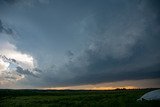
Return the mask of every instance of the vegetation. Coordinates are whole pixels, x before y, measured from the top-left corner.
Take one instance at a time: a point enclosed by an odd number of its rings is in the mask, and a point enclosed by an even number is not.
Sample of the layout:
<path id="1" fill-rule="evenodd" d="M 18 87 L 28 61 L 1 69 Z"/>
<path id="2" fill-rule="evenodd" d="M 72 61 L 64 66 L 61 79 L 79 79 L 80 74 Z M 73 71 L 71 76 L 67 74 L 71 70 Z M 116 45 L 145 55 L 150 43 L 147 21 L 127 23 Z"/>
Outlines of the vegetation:
<path id="1" fill-rule="evenodd" d="M 160 101 L 137 101 L 137 99 L 147 92 L 152 90 L 154 89 L 145 89 L 127 90 L 123 89 L 124 90 L 99 91 L 95 91 L 75 90 L 77 91 L 71 90 L 0 90 L 0 107 L 160 107 Z"/>

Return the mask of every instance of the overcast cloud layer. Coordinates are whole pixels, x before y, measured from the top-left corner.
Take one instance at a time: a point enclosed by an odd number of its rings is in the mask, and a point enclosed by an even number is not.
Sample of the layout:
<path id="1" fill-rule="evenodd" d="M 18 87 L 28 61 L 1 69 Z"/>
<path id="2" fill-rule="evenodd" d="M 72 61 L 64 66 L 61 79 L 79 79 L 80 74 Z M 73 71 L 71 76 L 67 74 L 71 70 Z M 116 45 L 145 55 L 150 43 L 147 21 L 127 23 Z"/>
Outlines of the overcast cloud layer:
<path id="1" fill-rule="evenodd" d="M 131 80 L 154 79 L 159 80 L 160 76 L 160 7 L 160 2 L 157 0 L 133 0 L 135 1 L 127 0 L 1 0 L 0 3 L 0 87 L 7 87 L 10 82 L 14 83 L 13 87 L 23 87 L 27 86 L 34 87 L 53 87 L 62 86 L 83 85 Z"/>

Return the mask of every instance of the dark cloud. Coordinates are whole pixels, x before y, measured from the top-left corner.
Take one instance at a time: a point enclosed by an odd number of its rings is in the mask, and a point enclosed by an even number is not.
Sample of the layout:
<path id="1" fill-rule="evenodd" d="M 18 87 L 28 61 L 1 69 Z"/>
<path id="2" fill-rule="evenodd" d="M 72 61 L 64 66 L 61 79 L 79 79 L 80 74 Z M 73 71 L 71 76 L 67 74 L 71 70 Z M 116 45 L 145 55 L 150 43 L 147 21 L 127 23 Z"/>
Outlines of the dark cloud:
<path id="1" fill-rule="evenodd" d="M 68 57 L 70 57 L 74 56 L 74 53 L 72 51 L 68 51 L 67 54 Z"/>
<path id="2" fill-rule="evenodd" d="M 160 1 L 158 0 L 151 0 L 153 1 L 149 1 L 151 6 L 152 6 L 153 9 L 156 9 L 154 10 L 160 12 Z"/>
<path id="3" fill-rule="evenodd" d="M 5 55 L 1 55 L 0 53 L 0 58 L 4 61 L 16 64 L 18 64 L 18 61 L 17 63 L 16 59 L 7 58 Z"/>
<path id="4" fill-rule="evenodd" d="M 1 20 L 0 21 L 0 33 L 3 32 L 7 34 L 14 34 L 12 29 L 7 27 L 3 24 Z"/>
<path id="5" fill-rule="evenodd" d="M 11 76 L 7 76 L 4 78 L 11 80 L 16 80 L 17 78 Z"/>
<path id="6" fill-rule="evenodd" d="M 87 20 L 86 32 L 93 37 L 91 44 L 88 47 L 78 58 L 66 64 L 58 70 L 49 71 L 45 74 L 44 72 L 42 78 L 43 83 L 44 82 L 43 86 L 64 86 L 71 85 L 90 84 L 94 84 L 104 82 L 111 82 L 127 80 L 152 79 L 160 78 L 160 50 L 159 52 L 160 46 L 160 39 L 159 35 L 160 31 L 159 27 L 160 25 L 158 22 L 157 17 L 159 17 L 158 12 L 152 9 L 152 6 L 149 1 L 141 1 L 127 2 L 122 1 L 118 6 L 114 1 L 112 2 L 110 1 L 113 6 L 112 6 L 109 11 L 107 6 L 101 7 L 97 9 L 94 15 Z M 73 56 L 72 52 L 68 52 L 68 56 Z"/>
<path id="7" fill-rule="evenodd" d="M 32 70 L 41 73 L 37 75 L 41 78 L 33 78 L 27 77 L 29 84 L 36 86 L 62 86 L 86 84 L 95 84 L 105 82 L 111 82 L 127 80 L 153 79 L 160 78 L 160 19 L 160 11 L 159 7 L 160 2 L 157 0 L 136 0 L 132 1 L 126 0 L 95 0 L 91 1 L 81 0 L 77 1 L 73 0 L 67 1 L 58 1 L 52 2 L 46 9 L 41 5 L 36 8 L 25 8 L 21 13 L 25 17 L 24 21 L 25 23 L 17 21 L 22 26 L 28 23 L 27 19 L 32 20 L 33 26 L 37 24 L 38 30 L 31 26 L 19 30 L 19 32 L 23 31 L 19 46 L 27 51 L 31 51 L 31 53 L 37 52 L 37 55 L 38 63 L 43 70 L 36 68 Z M 20 74 L 27 75 L 37 76 L 31 72 L 18 66 L 16 71 Z M 71 60 L 59 67 L 53 66 L 50 66 L 62 62 L 58 60 L 64 60 L 61 54 L 68 56 Z M 0 20 L 0 32 L 13 33 L 11 29 L 6 28 Z M 18 5 L 27 4 L 29 5 L 46 1 L 42 0 L 28 1 L 24 2 L 23 0 Z M 10 0 L 3 0 L 4 3 L 14 4 L 19 0 L 8 1 Z M 77 47 L 71 46 L 78 44 L 78 41 L 83 42 L 80 44 L 85 44 L 83 49 L 82 45 L 76 50 Z M 64 54 L 68 49 L 75 50 L 73 54 L 71 50 Z M 76 37 L 80 40 L 73 41 Z M 39 29 L 45 31 L 39 33 Z M 89 40 L 84 41 L 80 41 L 87 38 Z M 17 60 L 11 59 L 13 63 Z M 33 13 L 29 11 L 33 9 Z M 38 51 L 36 51 L 35 46 Z M 51 63 L 55 61 L 56 63 Z M 36 31 L 36 33 L 32 32 Z"/>
<path id="8" fill-rule="evenodd" d="M 37 68 L 34 68 L 33 71 L 40 72 L 41 72 L 43 71 Z"/>
<path id="9" fill-rule="evenodd" d="M 0 0 L 0 4 L 1 3 L 0 5 L 6 5 L 6 4 L 9 5 L 13 5 L 17 4 L 30 6 L 34 5 L 38 3 L 43 4 L 47 4 L 51 1 L 49 0 Z"/>
<path id="10" fill-rule="evenodd" d="M 69 50 L 69 52 L 68 50 L 66 54 L 71 61 L 74 56 L 74 53 L 73 52 Z"/>
<path id="11" fill-rule="evenodd" d="M 34 77 L 39 77 L 37 76 L 27 69 L 24 69 L 18 66 L 17 68 L 16 66 L 16 71 L 21 74 L 26 75 L 30 75 Z"/>
<path id="12" fill-rule="evenodd" d="M 152 67 L 149 67 L 145 69 L 128 70 L 121 71 L 123 70 L 110 70 L 109 72 L 109 70 L 105 72 L 96 71 L 95 73 L 95 71 L 92 73 L 88 73 L 84 75 L 78 75 L 74 78 L 73 78 L 65 83 L 66 85 L 68 82 L 68 85 L 74 85 L 79 84 L 81 85 L 86 84 L 86 80 L 87 82 L 87 84 L 94 84 L 104 82 L 113 82 L 127 80 L 134 80 L 147 79 L 151 79 L 160 78 L 160 73 L 159 68 L 160 64 L 157 65 Z"/>
<path id="13" fill-rule="evenodd" d="M 0 21 L 0 32 L 2 32 L 3 28 L 3 26 L 1 20 Z"/>
<path id="14" fill-rule="evenodd" d="M 13 4 L 17 2 L 17 1 L 21 1 L 19 0 L 1 0 L 0 3 L 2 3 Z"/>

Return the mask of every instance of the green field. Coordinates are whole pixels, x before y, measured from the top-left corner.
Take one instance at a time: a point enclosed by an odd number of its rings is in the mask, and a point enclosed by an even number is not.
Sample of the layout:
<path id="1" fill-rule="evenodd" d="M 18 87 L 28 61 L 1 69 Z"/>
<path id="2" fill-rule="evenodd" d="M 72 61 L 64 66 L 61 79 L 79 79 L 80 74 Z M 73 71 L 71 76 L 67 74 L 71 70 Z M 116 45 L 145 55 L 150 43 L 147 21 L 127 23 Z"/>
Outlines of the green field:
<path id="1" fill-rule="evenodd" d="M 160 107 L 160 101 L 136 101 L 136 99 L 137 99 L 145 93 L 154 89 L 142 89 L 140 90 L 122 90 L 102 91 L 93 91 L 75 90 L 77 91 L 69 90 L 0 90 L 0 107 Z"/>

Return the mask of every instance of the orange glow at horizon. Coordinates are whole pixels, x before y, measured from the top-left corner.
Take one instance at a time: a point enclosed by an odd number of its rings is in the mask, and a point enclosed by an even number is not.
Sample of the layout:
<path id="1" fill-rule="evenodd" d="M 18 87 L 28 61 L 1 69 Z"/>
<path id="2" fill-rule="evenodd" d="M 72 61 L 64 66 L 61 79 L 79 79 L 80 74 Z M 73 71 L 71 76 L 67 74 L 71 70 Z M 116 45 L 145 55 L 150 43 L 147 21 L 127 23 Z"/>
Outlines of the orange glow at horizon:
<path id="1" fill-rule="evenodd" d="M 55 87 L 51 88 L 53 87 L 49 88 L 43 88 L 41 89 L 52 90 L 68 90 L 66 89 L 71 90 L 109 90 L 122 89 L 135 89 L 139 88 L 134 86 L 130 86 L 116 87 L 102 87 L 104 86 L 100 87 L 89 87 L 85 86 L 87 87 L 81 86 L 72 86 L 70 87 Z"/>
<path id="2" fill-rule="evenodd" d="M 147 79 L 142 80 L 134 80 L 122 81 L 114 82 L 106 83 L 92 84 L 84 85 L 74 86 L 58 87 L 43 87 L 42 89 L 42 87 L 39 89 L 54 90 L 68 90 L 66 89 L 71 90 L 108 90 L 123 89 L 133 89 L 148 88 L 160 88 L 160 85 L 157 86 L 157 83 L 154 81 L 160 81 L 160 79 Z M 145 84 L 149 84 L 148 86 Z"/>

